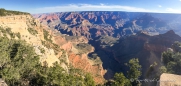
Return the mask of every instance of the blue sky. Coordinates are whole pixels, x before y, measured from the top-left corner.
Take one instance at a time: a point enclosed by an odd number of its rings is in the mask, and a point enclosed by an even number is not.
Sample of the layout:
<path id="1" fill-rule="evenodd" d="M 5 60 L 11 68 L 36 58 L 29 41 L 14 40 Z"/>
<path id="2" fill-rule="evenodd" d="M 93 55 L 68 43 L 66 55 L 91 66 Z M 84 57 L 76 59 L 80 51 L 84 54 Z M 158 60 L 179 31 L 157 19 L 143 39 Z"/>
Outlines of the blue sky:
<path id="1" fill-rule="evenodd" d="M 34 14 L 39 13 L 59 12 L 78 11 L 120 11 L 139 12 L 149 12 L 168 13 L 181 13 L 181 0 L 1 0 L 0 3 L 0 8 L 4 8 L 10 10 L 15 10 L 27 12 Z"/>

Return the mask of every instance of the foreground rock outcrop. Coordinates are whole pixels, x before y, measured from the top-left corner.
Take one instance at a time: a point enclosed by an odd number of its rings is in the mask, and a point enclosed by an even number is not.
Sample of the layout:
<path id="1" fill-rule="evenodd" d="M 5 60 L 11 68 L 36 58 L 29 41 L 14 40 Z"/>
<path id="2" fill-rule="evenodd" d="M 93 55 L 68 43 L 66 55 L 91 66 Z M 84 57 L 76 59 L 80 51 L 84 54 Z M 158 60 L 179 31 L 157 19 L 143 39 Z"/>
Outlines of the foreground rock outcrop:
<path id="1" fill-rule="evenodd" d="M 157 86 L 180 86 L 181 84 L 181 75 L 172 74 L 164 73 L 160 76 L 160 80 L 158 82 Z"/>
<path id="2" fill-rule="evenodd" d="M 4 81 L 0 78 L 0 86 L 8 86 Z"/>

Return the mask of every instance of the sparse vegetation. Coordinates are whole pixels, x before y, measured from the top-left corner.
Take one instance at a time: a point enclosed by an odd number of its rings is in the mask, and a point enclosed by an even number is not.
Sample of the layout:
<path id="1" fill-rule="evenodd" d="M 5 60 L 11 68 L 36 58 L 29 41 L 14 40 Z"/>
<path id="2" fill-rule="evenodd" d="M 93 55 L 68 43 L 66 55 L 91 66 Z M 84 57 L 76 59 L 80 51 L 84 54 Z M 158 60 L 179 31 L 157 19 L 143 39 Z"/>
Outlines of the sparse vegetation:
<path id="1" fill-rule="evenodd" d="M 57 56 L 58 52 L 60 52 L 59 46 L 57 44 L 51 43 L 47 41 L 41 41 L 42 45 L 43 45 L 49 49 L 51 48 L 55 50 L 55 53 Z"/>
<path id="2" fill-rule="evenodd" d="M 6 28 L 5 30 L 7 34 L 9 34 L 11 38 L 15 38 L 15 34 L 11 31 L 11 28 Z"/>
<path id="3" fill-rule="evenodd" d="M 65 50 L 62 49 L 61 51 L 62 53 L 61 58 L 65 58 L 66 56 Z"/>
<path id="4" fill-rule="evenodd" d="M 88 58 L 94 62 L 94 65 L 101 64 L 102 64 L 102 62 L 99 56 L 98 57 L 96 53 L 94 53 Z"/>
<path id="5" fill-rule="evenodd" d="M 80 36 L 65 36 L 65 38 L 67 41 L 71 41 L 76 40 L 80 38 Z"/>
<path id="6" fill-rule="evenodd" d="M 20 40 L 21 38 L 21 36 L 19 32 L 14 34 L 19 38 Z"/>
<path id="7" fill-rule="evenodd" d="M 41 44 L 48 48 L 51 48 L 50 43 L 49 43 L 46 41 L 40 41 L 43 43 Z"/>
<path id="8" fill-rule="evenodd" d="M 8 27 L 6 28 L 0 27 L 0 31 L 1 31 L 4 37 L 7 37 L 7 33 L 11 38 L 15 38 L 16 35 L 19 39 L 21 38 L 20 33 L 14 33 L 10 30 L 12 29 Z"/>
<path id="9" fill-rule="evenodd" d="M 37 48 L 39 49 L 41 53 L 45 53 L 45 49 L 40 47 Z"/>
<path id="10" fill-rule="evenodd" d="M 37 26 L 37 25 L 34 19 L 33 20 L 31 23 L 32 26 Z"/>
<path id="11" fill-rule="evenodd" d="M 2 8 L 0 8 L 0 16 L 4 16 L 13 15 L 31 15 L 29 13 L 23 12 L 18 11 L 6 10 Z"/>
<path id="12" fill-rule="evenodd" d="M 51 41 L 52 36 L 48 34 L 50 33 L 49 32 L 43 29 L 44 38 L 47 42 L 48 41 L 52 43 L 52 39 Z"/>
<path id="13" fill-rule="evenodd" d="M 55 51 L 55 52 L 57 55 L 60 50 L 59 48 L 60 48 L 57 44 L 53 43 L 52 42 L 52 47 Z"/>
<path id="14" fill-rule="evenodd" d="M 100 36 L 102 37 L 98 37 L 100 38 L 95 41 L 101 42 L 100 43 L 103 48 L 104 47 L 111 47 L 116 43 L 118 42 L 118 38 L 110 37 L 112 36 Z"/>
<path id="15" fill-rule="evenodd" d="M 33 35 L 39 34 L 38 33 L 38 32 L 32 28 L 28 28 L 29 33 Z"/>
<path id="16" fill-rule="evenodd" d="M 146 77 L 153 76 L 153 74 L 156 78 L 157 77 L 157 73 L 155 76 L 154 74 L 156 70 L 157 63 L 155 61 L 154 63 L 150 65 L 149 69 L 147 70 Z"/>
<path id="17" fill-rule="evenodd" d="M 90 45 L 86 43 L 80 43 L 76 45 L 75 48 L 77 48 L 79 50 L 80 54 L 85 53 L 86 53 L 90 52 L 92 48 L 91 45 Z"/>

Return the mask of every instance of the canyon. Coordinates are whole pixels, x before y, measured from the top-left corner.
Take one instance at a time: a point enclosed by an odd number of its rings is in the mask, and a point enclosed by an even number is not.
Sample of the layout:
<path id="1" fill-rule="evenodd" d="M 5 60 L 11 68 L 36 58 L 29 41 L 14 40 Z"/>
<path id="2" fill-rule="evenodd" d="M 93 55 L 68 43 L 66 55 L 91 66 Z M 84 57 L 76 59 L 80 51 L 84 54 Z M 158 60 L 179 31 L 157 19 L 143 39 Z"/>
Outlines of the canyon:
<path id="1" fill-rule="evenodd" d="M 101 62 L 95 62 L 92 60 L 88 59 L 88 55 L 87 54 L 94 51 L 94 49 L 91 45 L 87 44 L 89 42 L 88 41 L 85 37 L 81 36 L 70 36 L 62 34 L 58 31 L 50 28 L 45 25 L 40 24 L 39 20 L 35 19 L 30 15 L 11 15 L 7 16 L 0 16 L 0 27 L 3 28 L 9 28 L 10 32 L 13 34 L 19 33 L 19 37 L 15 37 L 18 41 L 18 39 L 23 40 L 34 47 L 36 54 L 40 56 L 40 61 L 43 66 L 45 62 L 46 62 L 49 67 L 53 66 L 53 63 L 58 62 L 62 68 L 68 72 L 70 67 L 72 66 L 76 68 L 80 69 L 87 73 L 91 73 L 92 76 L 97 84 L 101 84 L 104 83 L 105 78 L 104 80 L 103 76 L 106 72 L 107 71 L 102 68 Z M 1 36 L 6 36 L 10 39 L 12 39 L 11 35 L 1 32 Z M 80 47 L 82 46 L 88 46 L 86 47 Z M 94 60 L 99 61 L 99 59 Z M 81 51 L 81 49 L 83 50 L 85 51 Z"/>
<path id="2" fill-rule="evenodd" d="M 55 13 L 33 14 L 32 15 L 28 14 L 14 15 L 0 16 L 0 27 L 6 30 L 1 29 L 0 36 L 5 37 L 5 36 L 9 39 L 13 38 L 12 34 L 18 34 L 14 39 L 18 40 L 22 40 L 31 45 L 35 49 L 35 53 L 40 56 L 40 63 L 45 66 L 52 67 L 55 62 L 58 62 L 65 72 L 69 73 L 70 69 L 73 68 L 79 69 L 86 73 L 90 73 L 94 80 L 96 84 L 104 84 L 108 80 L 113 79 L 115 73 L 124 72 L 122 73 L 127 74 L 128 68 L 125 64 L 129 62 L 130 59 L 134 58 L 138 58 L 139 62 L 142 67 L 141 70 L 142 74 L 140 78 L 142 79 L 149 78 L 147 79 L 157 78 L 161 75 L 157 74 L 160 72 L 159 68 L 163 65 L 161 60 L 162 58 L 162 52 L 166 51 L 171 48 L 175 50 L 179 51 L 180 48 L 172 45 L 177 41 L 181 42 L 181 36 L 180 38 L 181 30 L 180 31 L 181 23 L 181 14 L 172 14 L 150 13 L 128 12 L 122 12 L 114 11 L 116 12 L 106 11 L 85 11 L 81 12 L 59 12 Z M 155 83 L 146 83 L 146 85 L 155 85 Z M 151 70 L 151 65 L 154 65 L 153 70 Z M 7 34 L 2 31 L 7 31 Z M 145 85 L 145 83 L 142 84 Z"/>
<path id="3" fill-rule="evenodd" d="M 122 12 L 114 11 L 116 12 L 106 11 L 85 11 L 81 12 L 59 12 L 55 13 L 37 14 L 33 14 L 33 17 L 39 20 L 41 24 L 46 25 L 50 28 L 57 30 L 62 34 L 65 34 L 69 36 L 77 36 L 81 37 L 82 36 L 86 38 L 88 42 L 87 43 L 91 45 L 96 49 L 91 52 L 86 54 L 94 59 L 93 57 L 99 57 L 102 63 L 102 68 L 106 70 L 105 75 L 103 75 L 106 80 L 112 79 L 115 72 L 121 72 L 126 73 L 128 69 L 125 65 L 131 58 L 138 58 L 142 67 L 142 74 L 141 78 L 149 78 L 158 77 L 157 71 L 159 73 L 159 67 L 162 65 L 161 60 L 162 52 L 168 50 L 166 49 L 171 48 L 172 44 L 176 41 L 181 41 L 181 37 L 179 36 L 181 33 L 180 27 L 181 27 L 181 14 L 151 13 L 127 12 Z M 153 63 L 157 63 L 157 66 L 155 66 L 155 71 L 149 71 L 150 67 Z M 81 65 L 78 67 L 81 68 Z"/>

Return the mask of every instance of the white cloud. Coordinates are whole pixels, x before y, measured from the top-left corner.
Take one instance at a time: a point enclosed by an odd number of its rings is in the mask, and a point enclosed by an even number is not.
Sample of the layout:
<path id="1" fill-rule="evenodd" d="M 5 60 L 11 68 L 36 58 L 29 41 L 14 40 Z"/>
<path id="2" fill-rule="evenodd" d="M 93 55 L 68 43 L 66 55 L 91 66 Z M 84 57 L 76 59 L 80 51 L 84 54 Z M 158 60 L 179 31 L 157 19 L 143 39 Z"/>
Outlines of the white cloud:
<path id="1" fill-rule="evenodd" d="M 161 8 L 162 6 L 163 5 L 159 5 L 157 6 Z"/>
<path id="2" fill-rule="evenodd" d="M 53 12 L 60 12 L 75 11 L 123 11 L 138 12 L 158 12 L 154 10 L 152 10 L 141 8 L 129 6 L 115 5 L 109 5 L 101 3 L 97 5 L 89 4 L 71 4 L 59 6 L 52 7 L 48 7 L 38 8 L 34 10 L 34 13 L 38 13 L 42 12 L 40 13 Z"/>
<path id="3" fill-rule="evenodd" d="M 104 4 L 102 3 L 99 4 L 102 6 L 104 6 Z"/>
<path id="4" fill-rule="evenodd" d="M 181 8 L 179 11 L 179 9 L 167 8 L 166 11 L 170 13 L 181 13 Z"/>

